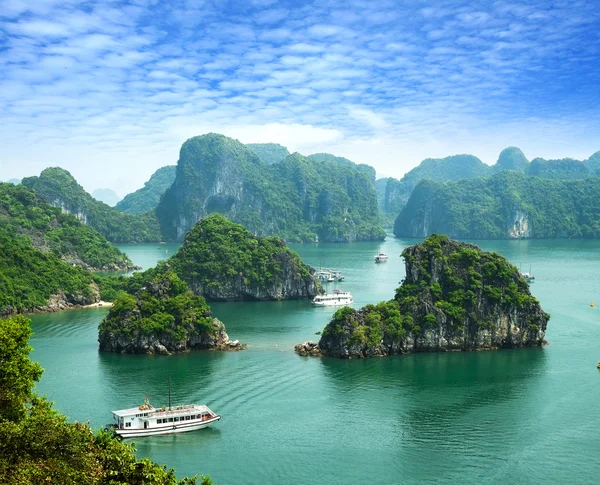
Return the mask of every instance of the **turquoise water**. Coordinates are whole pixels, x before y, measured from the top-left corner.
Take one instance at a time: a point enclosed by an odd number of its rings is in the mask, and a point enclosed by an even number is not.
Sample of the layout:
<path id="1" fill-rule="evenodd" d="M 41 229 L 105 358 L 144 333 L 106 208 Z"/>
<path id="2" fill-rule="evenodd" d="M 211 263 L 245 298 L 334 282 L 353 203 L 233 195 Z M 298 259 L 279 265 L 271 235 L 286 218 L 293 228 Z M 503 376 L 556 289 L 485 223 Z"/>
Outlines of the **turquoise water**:
<path id="1" fill-rule="evenodd" d="M 84 310 L 33 316 L 33 356 L 46 369 L 38 389 L 56 402 L 56 407 L 73 419 L 88 420 L 96 427 L 110 421 L 110 411 L 141 403 L 147 393 L 155 405 L 166 403 L 168 375 L 173 377 L 173 403 L 204 402 L 224 417 L 215 427 L 193 433 L 141 439 L 136 443 L 139 454 L 176 468 L 178 475 L 209 474 L 218 485 L 233 484 L 474 483 L 597 483 L 600 472 L 598 457 L 599 434 L 600 372 L 595 368 L 600 358 L 600 241 L 564 241 L 482 241 L 483 249 L 497 251 L 536 276 L 532 291 L 552 317 L 546 337 L 551 344 L 541 349 L 488 352 L 409 355 L 357 361 L 300 358 L 293 353 L 293 344 L 317 337 L 334 310 L 311 307 L 307 301 L 230 303 L 212 304 L 214 314 L 225 322 L 230 337 L 248 343 L 248 351 L 230 353 L 202 352 L 169 357 L 102 354 L 97 351 L 97 326 L 107 310 Z M 390 238 L 384 243 L 293 245 L 307 263 L 343 270 L 347 280 L 336 286 L 353 292 L 357 306 L 390 298 L 405 272 L 399 253 L 413 241 Z M 148 268 L 167 253 L 159 245 L 122 246 L 135 263 Z M 372 259 L 379 247 L 391 256 L 388 263 L 376 265 Z M 596 298 L 599 308 L 588 306 Z"/>

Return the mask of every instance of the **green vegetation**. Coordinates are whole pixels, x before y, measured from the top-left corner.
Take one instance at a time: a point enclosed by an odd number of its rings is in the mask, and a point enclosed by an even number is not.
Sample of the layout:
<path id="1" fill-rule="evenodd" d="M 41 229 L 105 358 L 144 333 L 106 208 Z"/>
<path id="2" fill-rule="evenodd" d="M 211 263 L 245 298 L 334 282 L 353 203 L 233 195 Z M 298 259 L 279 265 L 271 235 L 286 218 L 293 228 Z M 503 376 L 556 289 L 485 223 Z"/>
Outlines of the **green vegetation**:
<path id="1" fill-rule="evenodd" d="M 357 169 L 364 173 L 369 179 L 373 183 L 375 183 L 376 173 L 374 168 L 366 164 L 357 164 L 343 157 L 339 157 L 331 154 L 325 153 L 318 153 L 307 156 L 309 159 L 314 160 L 318 162 L 324 162 L 328 164 L 336 164 L 339 166 L 344 166 L 347 168 Z"/>
<path id="2" fill-rule="evenodd" d="M 53 206 L 60 207 L 74 215 L 101 234 L 110 241 L 115 242 L 128 243 L 158 241 L 162 240 L 160 229 L 155 214 L 150 212 L 140 215 L 127 214 L 96 200 L 81 187 L 67 170 L 56 167 L 44 169 L 39 177 L 35 176 L 22 179 L 22 184 L 33 189 Z"/>
<path id="3" fill-rule="evenodd" d="M 518 270 L 499 254 L 484 252 L 475 246 L 453 241 L 444 235 L 432 235 L 421 244 L 406 248 L 402 255 L 407 263 L 407 277 L 397 290 L 393 300 L 363 307 L 357 311 L 349 307 L 339 309 L 322 333 L 321 349 L 327 349 L 330 341 L 335 341 L 331 348 L 338 350 L 340 338 L 346 338 L 348 345 L 359 345 L 376 352 L 382 344 L 386 349 L 395 348 L 398 353 L 409 337 L 414 342 L 430 329 L 445 328 L 438 333 L 448 340 L 452 338 L 465 339 L 464 347 L 476 346 L 474 336 L 482 329 L 490 329 L 500 321 L 502 315 L 510 315 L 516 323 L 525 319 L 528 326 L 522 331 L 533 333 L 532 342 L 539 344 L 538 330 L 545 328 L 549 315 L 542 312 L 538 301 L 530 294 L 528 285 L 520 275 Z M 503 331 L 499 326 L 495 331 L 499 335 Z"/>
<path id="4" fill-rule="evenodd" d="M 515 172 L 506 171 L 486 179 L 463 180 L 456 182 L 440 183 L 424 181 L 415 189 L 409 201 L 396 220 L 394 230 L 395 236 L 424 237 L 432 233 L 445 233 L 453 237 L 463 239 L 500 239 L 512 237 L 517 229 L 522 237 L 541 238 L 591 238 L 600 237 L 600 178 L 590 177 L 580 180 L 554 180 L 528 176 Z"/>
<path id="5" fill-rule="evenodd" d="M 116 206 L 117 209 L 128 213 L 139 215 L 155 209 L 166 190 L 173 184 L 176 174 L 176 166 L 166 166 L 157 170 L 145 184 L 143 188 L 125 196 Z"/>
<path id="6" fill-rule="evenodd" d="M 447 181 L 480 177 L 491 174 L 491 167 L 485 164 L 479 159 L 471 155 L 455 155 L 440 159 L 433 159 L 429 158 L 422 161 L 420 165 L 405 174 L 400 181 L 392 178 L 385 179 L 385 189 L 382 182 L 379 182 L 379 204 L 384 216 L 384 220 L 388 221 L 392 218 L 395 218 L 407 202 L 414 188 L 423 180 L 433 180 L 443 182 Z"/>
<path id="7" fill-rule="evenodd" d="M 590 173 L 584 162 L 568 158 L 557 160 L 547 160 L 540 158 L 535 158 L 526 169 L 525 173 L 531 176 L 562 180 L 576 179 L 580 179 L 588 177 Z"/>
<path id="8" fill-rule="evenodd" d="M 32 190 L 23 185 L 16 186 L 9 184 L 0 183 L 0 226 L 9 234 L 13 236 L 25 236 L 33 246 L 43 252 L 49 253 L 69 263 L 93 270 L 112 269 L 124 269 L 134 266 L 128 257 L 112 245 L 103 237 L 91 228 L 81 223 L 76 217 L 61 212 L 61 210 L 50 205 Z"/>
<path id="9" fill-rule="evenodd" d="M 263 143 L 261 144 L 258 143 L 254 144 L 245 144 L 249 149 L 256 154 L 263 163 L 270 165 L 280 162 L 290 155 L 290 154 L 287 148 L 281 145 L 273 143 Z"/>
<path id="10" fill-rule="evenodd" d="M 93 432 L 86 423 L 69 423 L 65 417 L 53 408 L 51 403 L 33 392 L 34 384 L 38 382 L 43 372 L 39 364 L 32 362 L 29 357 L 31 350 L 29 343 L 31 332 L 28 320 L 21 316 L 0 320 L 0 482 L 8 484 L 37 485 L 41 483 L 105 485 L 121 484 L 170 485 L 196 484 L 196 477 L 177 480 L 173 469 L 168 469 L 145 458 L 140 460 L 136 459 L 134 446 L 126 444 L 104 431 Z M 202 477 L 202 485 L 211 485 L 212 481 L 206 477 Z"/>
<path id="11" fill-rule="evenodd" d="M 501 152 L 497 161 L 493 168 L 494 171 L 498 172 L 504 170 L 512 170 L 524 172 L 526 171 L 529 164 L 528 160 L 520 149 L 516 147 L 508 147 Z"/>
<path id="12" fill-rule="evenodd" d="M 162 262 L 157 267 L 121 280 L 124 291 L 118 294 L 108 315 L 100 324 L 99 329 L 101 345 L 107 335 L 113 340 L 124 337 L 134 342 L 144 337 L 154 336 L 162 342 L 168 342 L 169 349 L 184 348 L 192 335 L 214 335 L 219 329 L 213 326 L 210 309 L 203 297 L 194 295 L 187 286 L 175 273 L 168 263 Z"/>
<path id="13" fill-rule="evenodd" d="M 339 241 L 381 239 L 386 235 L 378 223 L 378 212 L 375 192 L 371 180 L 364 170 L 349 162 L 316 161 L 295 153 L 265 170 L 264 163 L 247 147 L 235 140 L 216 134 L 208 134 L 186 140 L 181 149 L 176 180 L 163 196 L 157 210 L 163 233 L 170 239 L 182 239 L 185 233 L 201 218 L 211 213 L 220 213 L 245 226 L 256 235 L 276 235 L 292 241 L 313 241 L 317 234 L 321 241 Z"/>
<path id="14" fill-rule="evenodd" d="M 0 315 L 26 311 L 47 305 L 50 297 L 62 291 L 69 302 L 76 303 L 90 303 L 94 292 L 92 285 L 93 279 L 92 274 L 78 267 L 74 267 L 58 259 L 53 253 L 44 253 L 32 247 L 30 241 L 23 236 L 15 236 L 6 226 L 0 226 L 0 286 Z"/>
<path id="15" fill-rule="evenodd" d="M 240 279 L 240 283 L 253 288 L 261 288 L 270 287 L 281 282 L 284 276 L 283 260 L 289 260 L 293 271 L 299 278 L 309 278 L 310 274 L 307 266 L 303 264 L 299 256 L 290 250 L 281 239 L 274 237 L 256 237 L 242 225 L 231 222 L 221 215 L 213 214 L 200 221 L 186 236 L 184 244 L 169 262 L 178 274 L 194 287 L 199 286 L 208 287 L 225 284 Z"/>

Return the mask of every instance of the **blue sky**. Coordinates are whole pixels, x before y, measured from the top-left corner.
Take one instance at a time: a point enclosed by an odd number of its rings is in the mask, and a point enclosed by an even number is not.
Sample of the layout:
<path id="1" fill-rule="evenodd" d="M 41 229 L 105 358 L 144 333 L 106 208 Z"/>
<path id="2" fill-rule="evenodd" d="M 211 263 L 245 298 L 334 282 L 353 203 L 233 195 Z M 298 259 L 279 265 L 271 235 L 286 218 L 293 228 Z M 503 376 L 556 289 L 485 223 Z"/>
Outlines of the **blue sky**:
<path id="1" fill-rule="evenodd" d="M 279 2 L 272 0 L 228 1 L 179 1 L 84 2 L 72 0 L 0 0 L 0 103 L 3 123 L 0 132 L 0 180 L 36 174 L 49 165 L 59 165 L 71 171 L 87 190 L 108 186 L 122 195 L 141 186 L 158 167 L 177 162 L 179 147 L 186 138 L 211 131 L 233 136 L 243 142 L 277 142 L 305 154 L 326 151 L 374 166 L 379 173 L 399 177 L 425 158 L 469 152 L 492 164 L 503 147 L 519 145 L 529 158 L 586 158 L 600 148 L 600 9 L 595 1 L 362 1 Z"/>

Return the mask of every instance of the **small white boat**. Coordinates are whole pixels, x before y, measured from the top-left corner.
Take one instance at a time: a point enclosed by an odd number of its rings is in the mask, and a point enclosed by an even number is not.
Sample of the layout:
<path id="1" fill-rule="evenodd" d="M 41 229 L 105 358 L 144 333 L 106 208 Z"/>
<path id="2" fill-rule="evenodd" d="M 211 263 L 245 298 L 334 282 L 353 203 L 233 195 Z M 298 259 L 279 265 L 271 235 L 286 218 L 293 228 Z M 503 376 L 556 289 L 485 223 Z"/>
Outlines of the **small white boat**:
<path id="1" fill-rule="evenodd" d="M 318 295 L 313 298 L 312 304 L 316 306 L 344 306 L 353 304 L 353 298 L 351 292 L 343 292 L 335 289 L 333 294 Z"/>
<path id="2" fill-rule="evenodd" d="M 316 272 L 315 271 L 314 276 L 323 282 L 332 282 L 336 279 L 332 276 L 331 272 L 327 271 L 320 270 Z"/>
<path id="3" fill-rule="evenodd" d="M 385 262 L 388 260 L 388 256 L 384 253 L 380 252 L 374 257 L 374 261 L 377 263 Z"/>
<path id="4" fill-rule="evenodd" d="M 342 281 L 344 280 L 344 276 L 343 276 L 341 271 L 337 270 L 330 270 L 330 272 L 335 281 Z"/>
<path id="5" fill-rule="evenodd" d="M 161 435 L 199 430 L 207 427 L 220 420 L 221 416 L 216 414 L 205 405 L 190 404 L 164 408 L 154 408 L 146 399 L 145 404 L 134 408 L 112 411 L 114 422 L 105 426 L 107 431 L 112 429 L 115 434 L 123 438 L 128 438 Z"/>
<path id="6" fill-rule="evenodd" d="M 535 280 L 535 278 L 531 273 L 527 272 L 522 272 L 521 275 L 527 282 L 531 282 Z"/>
<path id="7" fill-rule="evenodd" d="M 528 282 L 532 283 L 535 279 L 531 271 L 531 264 L 529 272 L 524 272 L 520 271 L 520 275 Z"/>

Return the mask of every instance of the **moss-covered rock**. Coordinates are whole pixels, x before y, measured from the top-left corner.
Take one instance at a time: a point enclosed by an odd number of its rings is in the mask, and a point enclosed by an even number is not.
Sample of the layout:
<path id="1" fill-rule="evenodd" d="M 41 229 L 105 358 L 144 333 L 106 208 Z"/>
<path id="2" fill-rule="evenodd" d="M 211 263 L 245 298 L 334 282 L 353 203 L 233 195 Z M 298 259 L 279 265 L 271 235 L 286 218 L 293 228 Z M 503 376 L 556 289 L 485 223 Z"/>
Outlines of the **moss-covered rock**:
<path id="1" fill-rule="evenodd" d="M 213 317 L 209 307 L 203 297 L 195 295 L 167 264 L 163 264 L 138 276 L 129 283 L 131 288 L 138 288 L 134 293 L 122 293 L 116 299 L 108 315 L 99 325 L 99 336 L 100 350 L 125 353 L 169 354 L 173 352 L 183 352 L 195 349 L 240 350 L 246 346 L 229 340 L 224 324 Z"/>
<path id="2" fill-rule="evenodd" d="M 321 284 L 313 277 L 314 270 L 303 263 L 298 255 L 290 250 L 281 239 L 274 237 L 259 237 L 254 235 L 243 226 L 232 222 L 220 214 L 213 214 L 201 220 L 187 234 L 183 245 L 169 261 L 180 278 L 184 280 L 197 295 L 201 295 L 210 300 L 275 300 L 312 298 L 321 291 Z"/>
<path id="3" fill-rule="evenodd" d="M 354 358 L 424 351 L 460 351 L 541 346 L 543 341 L 549 315 L 542 310 L 538 301 L 531 295 L 528 285 L 515 267 L 500 255 L 483 251 L 476 246 L 451 240 L 446 236 L 433 235 L 423 242 L 405 249 L 406 278 L 398 289 L 393 300 L 355 310 L 348 307 L 338 310 L 323 332 L 318 346 L 321 354 L 344 358 Z"/>

